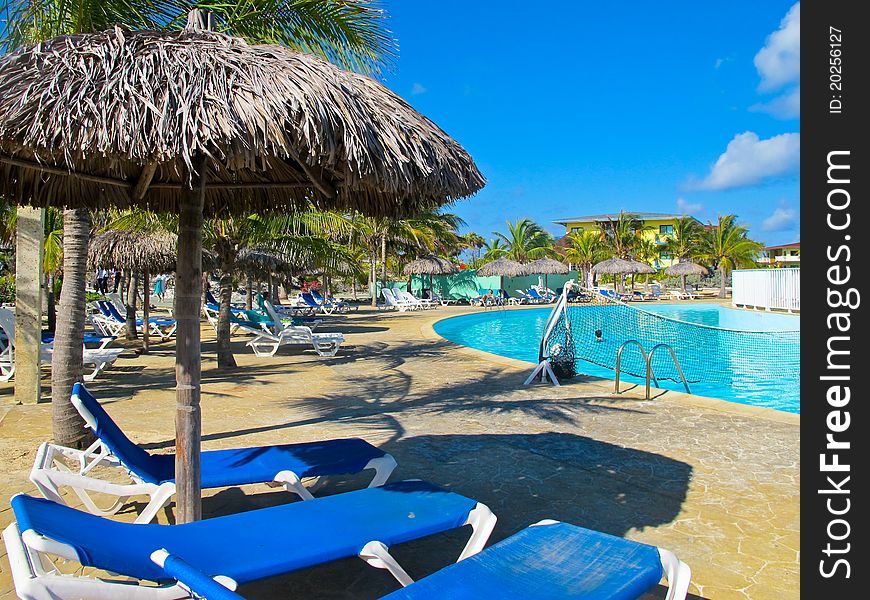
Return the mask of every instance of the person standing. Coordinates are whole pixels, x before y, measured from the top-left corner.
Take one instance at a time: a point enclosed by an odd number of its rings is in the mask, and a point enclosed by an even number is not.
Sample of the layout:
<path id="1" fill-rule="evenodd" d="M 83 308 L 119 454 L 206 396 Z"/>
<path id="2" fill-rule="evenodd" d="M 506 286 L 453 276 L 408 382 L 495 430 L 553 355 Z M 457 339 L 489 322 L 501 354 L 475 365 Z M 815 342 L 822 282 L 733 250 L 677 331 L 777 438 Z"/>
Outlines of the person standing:
<path id="1" fill-rule="evenodd" d="M 114 282 L 113 293 L 117 293 L 120 286 L 121 281 L 122 277 L 122 271 L 119 269 L 114 269 Z"/>
<path id="2" fill-rule="evenodd" d="M 160 300 L 162 303 L 165 299 L 165 276 L 162 274 L 158 274 L 156 278 L 155 285 L 155 294 Z"/>

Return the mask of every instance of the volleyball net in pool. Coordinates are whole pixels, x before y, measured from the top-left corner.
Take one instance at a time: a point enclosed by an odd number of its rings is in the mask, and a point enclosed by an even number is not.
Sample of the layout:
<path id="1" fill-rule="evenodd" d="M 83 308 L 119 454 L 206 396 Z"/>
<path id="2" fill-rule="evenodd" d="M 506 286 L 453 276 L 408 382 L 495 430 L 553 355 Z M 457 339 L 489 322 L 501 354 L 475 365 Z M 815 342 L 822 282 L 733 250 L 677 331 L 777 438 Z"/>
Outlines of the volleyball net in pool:
<path id="1" fill-rule="evenodd" d="M 799 331 L 745 331 L 721 328 L 678 320 L 606 297 L 596 292 L 590 292 L 593 301 L 580 305 L 569 304 L 565 293 L 548 319 L 540 346 L 539 373 L 545 361 L 558 378 L 565 378 L 583 372 L 583 361 L 615 371 L 621 347 L 620 373 L 646 378 L 648 356 L 653 380 L 682 382 L 677 362 L 688 383 L 710 383 L 730 386 L 739 380 L 743 386 L 759 380 L 769 380 L 773 371 L 778 378 L 799 377 Z M 673 349 L 677 361 L 673 359 L 666 345 Z"/>

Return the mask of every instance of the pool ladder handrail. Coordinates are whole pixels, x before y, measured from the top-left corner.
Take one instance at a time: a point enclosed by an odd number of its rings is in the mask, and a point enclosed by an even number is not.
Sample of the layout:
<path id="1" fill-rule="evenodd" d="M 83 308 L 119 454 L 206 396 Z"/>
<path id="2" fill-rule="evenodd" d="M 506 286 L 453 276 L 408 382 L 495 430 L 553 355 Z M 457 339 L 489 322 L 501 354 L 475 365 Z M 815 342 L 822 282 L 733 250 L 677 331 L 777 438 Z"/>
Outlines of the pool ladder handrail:
<path id="1" fill-rule="evenodd" d="M 621 367 L 621 357 L 624 349 L 630 345 L 637 345 L 641 352 L 645 362 L 646 368 L 645 399 L 649 400 L 651 396 L 651 380 L 655 381 L 656 387 L 659 387 L 659 383 L 653 372 L 651 361 L 656 350 L 660 348 L 666 348 L 669 352 L 684 385 L 686 393 L 691 393 L 689 385 L 685 377 L 678 359 L 674 350 L 668 343 L 659 343 L 652 347 L 648 354 L 639 340 L 631 339 L 623 342 L 617 352 L 615 383 L 615 393 L 619 394 L 620 377 Z"/>

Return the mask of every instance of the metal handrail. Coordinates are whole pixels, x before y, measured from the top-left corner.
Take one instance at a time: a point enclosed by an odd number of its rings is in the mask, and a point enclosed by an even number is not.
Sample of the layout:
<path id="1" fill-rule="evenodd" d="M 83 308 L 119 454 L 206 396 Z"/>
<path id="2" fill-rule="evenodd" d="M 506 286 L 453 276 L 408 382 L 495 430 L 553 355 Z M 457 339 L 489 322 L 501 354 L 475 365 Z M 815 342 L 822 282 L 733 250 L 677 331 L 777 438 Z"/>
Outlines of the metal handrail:
<path id="1" fill-rule="evenodd" d="M 686 393 L 691 393 L 688 383 L 684 375 L 674 350 L 669 344 L 663 343 L 657 343 L 650 351 L 646 358 L 647 369 L 646 378 L 646 399 L 650 399 L 650 378 L 652 377 L 656 382 L 656 386 L 659 386 L 658 382 L 653 373 L 651 362 L 654 352 L 661 347 L 668 349 L 679 374 L 685 387 Z"/>
<path id="2" fill-rule="evenodd" d="M 621 359 L 623 351 L 628 345 L 637 345 L 641 351 L 643 359 L 647 365 L 647 399 L 649 399 L 649 378 L 650 374 L 649 369 L 649 364 L 647 358 L 647 354 L 642 343 L 635 339 L 631 339 L 622 343 L 618 350 L 617 355 L 615 371 L 615 393 L 619 394 Z M 653 377 L 658 385 L 658 380 Z"/>

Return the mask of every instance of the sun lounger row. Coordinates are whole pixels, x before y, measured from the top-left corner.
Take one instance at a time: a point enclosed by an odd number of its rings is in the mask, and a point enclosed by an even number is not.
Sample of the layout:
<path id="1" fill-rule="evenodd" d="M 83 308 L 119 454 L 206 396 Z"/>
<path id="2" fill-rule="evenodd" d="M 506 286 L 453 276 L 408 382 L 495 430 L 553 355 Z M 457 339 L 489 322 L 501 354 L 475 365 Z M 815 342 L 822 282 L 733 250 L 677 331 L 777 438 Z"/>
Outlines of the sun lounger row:
<path id="1" fill-rule="evenodd" d="M 91 322 L 95 329 L 108 336 L 118 336 L 126 330 L 126 317 L 121 315 L 114 303 L 107 300 L 97 300 L 92 303 L 96 312 L 90 315 Z M 169 339 L 176 332 L 177 322 L 173 319 L 150 318 L 147 325 L 149 333 L 164 340 Z M 137 331 L 143 331 L 146 326 L 142 318 L 135 321 Z"/>
<path id="2" fill-rule="evenodd" d="M 437 308 L 439 303 L 429 299 L 420 299 L 405 291 L 397 289 L 386 288 L 382 288 L 381 292 L 385 302 L 384 308 L 388 309 L 394 309 L 402 312 L 410 310 L 420 310 Z"/>
<path id="3" fill-rule="evenodd" d="M 345 339 L 342 333 L 314 333 L 311 326 L 293 324 L 292 320 L 286 321 L 269 301 L 262 299 L 266 314 L 256 320 L 249 319 L 249 311 L 235 311 L 230 314 L 231 331 L 240 331 L 254 336 L 247 344 L 258 357 L 273 357 L 283 345 L 310 345 L 321 356 L 334 357 Z M 216 331 L 220 307 L 208 303 L 203 308 L 206 317 Z"/>
<path id="4" fill-rule="evenodd" d="M 85 452 L 44 444 L 30 477 L 46 499 L 19 494 L 11 500 L 15 521 L 2 532 L 17 592 L 20 598 L 180 598 L 239 599 L 231 590 L 242 584 L 352 556 L 391 573 L 404 586 L 388 598 L 458 597 L 469 598 L 638 598 L 665 577 L 670 585 L 667 599 L 684 599 L 689 583 L 690 569 L 666 550 L 553 521 L 540 522 L 483 551 L 497 519 L 484 504 L 420 480 L 385 483 L 396 464 L 390 455 L 358 439 L 204 452 L 202 456 L 203 488 L 275 481 L 307 500 L 179 525 L 148 524 L 174 493 L 174 455 L 151 455 L 130 441 L 83 385 L 76 384 L 71 400 L 99 440 Z M 394 545 L 470 525 L 473 532 L 455 564 L 415 583 L 389 552 Z M 303 477 L 352 473 L 371 468 L 376 474 L 368 488 L 317 499 L 301 483 Z M 58 557 L 146 583 L 84 575 L 61 575 L 49 559 Z M 135 524 L 108 520 L 129 497 L 142 494 L 152 498 Z M 115 467 L 133 481 L 126 486 L 93 477 L 96 466 Z M 60 486 L 72 486 L 92 515 L 64 505 Z M 99 509 L 89 495 L 97 491 L 119 497 L 110 509 Z M 62 458 L 77 464 L 78 473 L 61 464 Z"/>
<path id="5" fill-rule="evenodd" d="M 113 336 L 104 336 L 84 335 L 83 365 L 92 369 L 83 375 L 85 381 L 92 381 L 117 360 L 123 349 L 111 349 L 105 347 L 117 338 Z M 7 309 L 0 307 L 0 382 L 10 381 L 14 376 L 15 370 L 15 315 Z M 51 364 L 54 336 L 43 335 L 40 353 L 40 361 L 44 364 Z M 96 348 L 87 346 L 96 344 Z"/>

